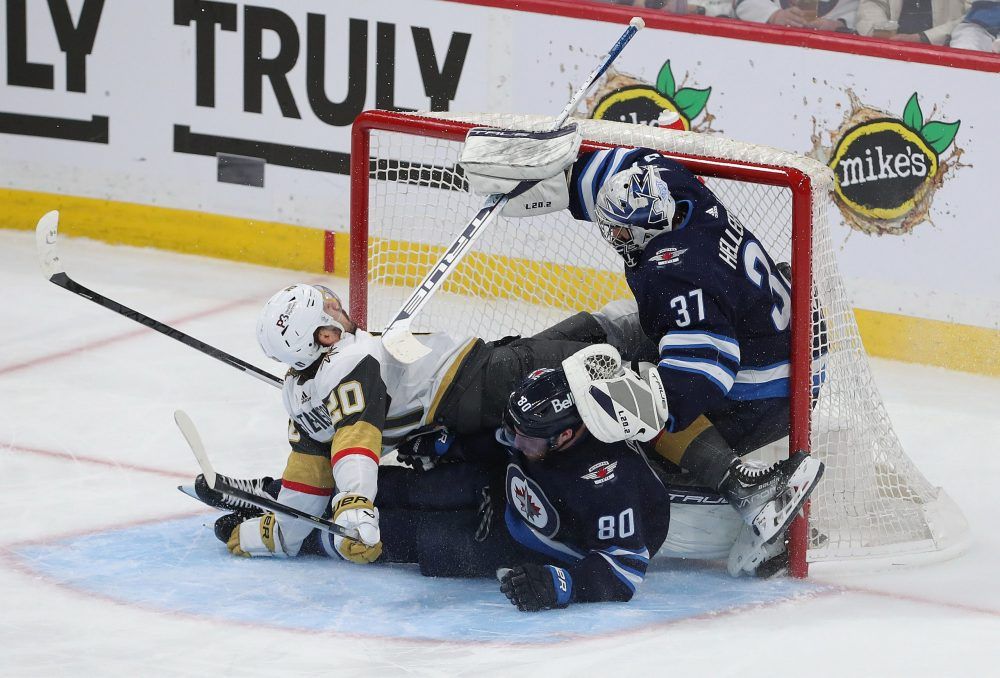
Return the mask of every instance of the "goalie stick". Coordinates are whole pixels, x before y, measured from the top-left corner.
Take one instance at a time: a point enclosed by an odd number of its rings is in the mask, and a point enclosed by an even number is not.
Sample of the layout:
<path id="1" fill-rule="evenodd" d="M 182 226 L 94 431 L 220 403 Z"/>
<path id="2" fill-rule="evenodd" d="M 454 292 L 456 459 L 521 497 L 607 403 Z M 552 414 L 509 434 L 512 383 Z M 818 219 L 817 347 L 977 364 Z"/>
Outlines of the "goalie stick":
<path id="1" fill-rule="evenodd" d="M 382 333 L 382 341 L 387 350 L 400 362 L 411 363 L 430 353 L 429 349 L 418 341 L 409 329 L 414 318 L 443 283 L 489 224 L 494 220 L 508 200 L 526 191 L 538 182 L 532 181 L 522 181 L 509 193 L 488 195 L 483 207 L 466 226 L 404 303 Z M 637 32 L 645 26 L 641 17 L 634 17 L 619 39 L 574 95 L 550 128 L 554 131 L 561 127 L 589 89 L 610 66 Z"/>
<path id="2" fill-rule="evenodd" d="M 278 388 L 282 388 L 283 380 L 276 376 L 184 333 L 168 325 L 143 314 L 95 292 L 76 282 L 65 273 L 57 251 L 59 212 L 50 210 L 39 221 L 36 228 L 36 247 L 43 272 L 50 282 L 64 289 L 184 344 L 237 369 L 255 378 Z"/>
<path id="3" fill-rule="evenodd" d="M 216 491 L 242 500 L 265 510 L 293 519 L 307 522 L 319 529 L 353 541 L 360 541 L 357 531 L 346 529 L 321 517 L 310 514 L 268 498 L 246 492 L 227 483 L 216 473 L 207 455 L 199 433 L 190 417 L 182 409 L 174 412 L 175 422 L 192 451 L 201 468 L 208 486 Z M 178 486 L 183 493 L 189 494 L 183 487 Z"/>

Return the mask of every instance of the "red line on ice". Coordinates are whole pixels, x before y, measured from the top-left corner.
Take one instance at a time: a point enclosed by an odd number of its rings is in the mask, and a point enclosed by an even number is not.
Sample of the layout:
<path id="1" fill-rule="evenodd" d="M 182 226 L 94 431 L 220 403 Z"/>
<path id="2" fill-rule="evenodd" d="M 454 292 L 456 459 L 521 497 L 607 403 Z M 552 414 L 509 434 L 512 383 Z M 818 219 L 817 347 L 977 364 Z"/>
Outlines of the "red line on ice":
<path id="1" fill-rule="evenodd" d="M 72 349 L 41 356 L 0 368 L 0 375 L 3 375 L 72 356 L 79 352 L 92 350 L 147 334 L 156 330 L 145 329 L 137 329 L 121 334 L 96 340 L 79 346 Z M 165 324 L 173 326 L 227 311 L 233 308 L 257 301 L 256 298 L 248 298 L 229 302 L 223 305 L 190 314 L 169 321 Z"/>
<path id="2" fill-rule="evenodd" d="M 61 460 L 79 462 L 103 466 L 111 468 L 153 474 L 174 479 L 190 480 L 194 477 L 190 474 L 134 464 L 114 461 L 85 455 L 80 455 L 67 452 L 59 452 L 37 448 L 8 444 L 0 445 L 0 450 L 6 450 L 26 453 Z"/>

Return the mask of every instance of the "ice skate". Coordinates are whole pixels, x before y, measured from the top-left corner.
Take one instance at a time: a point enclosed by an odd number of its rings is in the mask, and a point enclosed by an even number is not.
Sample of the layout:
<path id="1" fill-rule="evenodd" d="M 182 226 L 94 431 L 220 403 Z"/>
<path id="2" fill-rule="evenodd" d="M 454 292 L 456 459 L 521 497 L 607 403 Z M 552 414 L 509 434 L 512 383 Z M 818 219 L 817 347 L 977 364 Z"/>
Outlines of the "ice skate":
<path id="1" fill-rule="evenodd" d="M 749 525 L 759 543 L 771 542 L 784 532 L 811 493 L 824 470 L 824 464 L 800 450 L 788 459 L 777 462 L 769 467 L 760 467 L 740 461 L 734 463 L 719 489 Z"/>
<path id="2" fill-rule="evenodd" d="M 198 474 L 193 485 L 179 486 L 180 491 L 214 508 L 238 514 L 243 518 L 249 518 L 264 514 L 263 510 L 243 500 L 223 494 L 208 486 L 203 474 Z M 276 498 L 276 493 L 272 494 L 268 489 L 274 482 L 273 478 L 265 476 L 260 478 L 244 479 L 232 478 L 219 474 L 219 478 L 228 484 L 236 488 L 255 495 L 272 499 Z"/>

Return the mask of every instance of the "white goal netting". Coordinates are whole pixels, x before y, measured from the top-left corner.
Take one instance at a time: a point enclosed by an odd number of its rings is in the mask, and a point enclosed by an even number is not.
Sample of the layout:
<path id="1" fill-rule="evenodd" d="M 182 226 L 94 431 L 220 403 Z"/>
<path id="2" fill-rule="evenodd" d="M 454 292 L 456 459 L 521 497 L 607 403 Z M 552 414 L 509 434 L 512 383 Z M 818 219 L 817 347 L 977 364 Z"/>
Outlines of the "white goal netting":
<path id="1" fill-rule="evenodd" d="M 706 135 L 602 121 L 577 120 L 587 141 L 601 145 L 645 146 L 700 161 L 708 185 L 764 244 L 775 261 L 791 261 L 793 223 L 792 190 L 769 182 L 767 167 L 796 168 L 810 177 L 813 186 L 811 255 L 813 307 L 826 323 L 813 326 L 815 338 L 826 350 L 826 361 L 810 369 L 824 370 L 823 385 L 811 413 L 811 452 L 826 463 L 826 473 L 812 498 L 808 555 L 809 562 L 880 557 L 903 561 L 911 556 L 948 553 L 964 546 L 967 530 L 963 517 L 943 491 L 929 484 L 903 451 L 875 385 L 833 251 L 827 218 L 832 176 L 826 166 L 803 156 Z M 578 310 L 596 310 L 610 300 L 630 297 L 618 255 L 602 240 L 595 225 L 575 221 L 567 213 L 524 219 L 498 219 L 415 321 L 413 331 L 443 330 L 494 338 L 512 334 L 529 335 Z M 352 224 L 352 250 L 367 261 L 367 273 L 352 273 L 351 289 L 366 288 L 368 329 L 381 329 L 468 220 L 482 207 L 482 198 L 466 193 L 464 179 L 456 164 L 462 144 L 453 132 L 445 134 L 425 118 L 399 114 L 392 126 L 403 131 L 370 130 L 369 161 L 356 158 L 354 172 L 369 171 L 366 220 Z M 546 124 L 543 117 L 447 114 L 449 120 L 502 127 L 539 128 Z M 356 220 L 361 210 L 351 205 Z"/>

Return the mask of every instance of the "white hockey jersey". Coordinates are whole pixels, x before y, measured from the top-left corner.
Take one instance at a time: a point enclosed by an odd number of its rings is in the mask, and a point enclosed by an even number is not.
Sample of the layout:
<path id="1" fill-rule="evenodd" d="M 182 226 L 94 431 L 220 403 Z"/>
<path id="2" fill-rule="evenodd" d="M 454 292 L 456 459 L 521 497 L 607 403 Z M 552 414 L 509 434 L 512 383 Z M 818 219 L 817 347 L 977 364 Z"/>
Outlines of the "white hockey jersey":
<path id="1" fill-rule="evenodd" d="M 387 352 L 379 338 L 359 329 L 353 334 L 347 334 L 316 364 L 301 372 L 292 370 L 286 375 L 283 388 L 283 401 L 290 418 L 288 434 L 292 451 L 283 475 L 279 501 L 314 514 L 323 514 L 334 492 L 353 492 L 374 500 L 377 490 L 377 466 L 382 451 L 390 449 L 410 432 L 433 421 L 442 396 L 453 381 L 462 362 L 478 341 L 471 337 L 455 337 L 440 333 L 423 335 L 420 342 L 432 350 L 430 354 L 412 364 L 401 364 Z M 279 518 L 285 553 L 296 554 L 310 528 L 306 523 Z"/>

